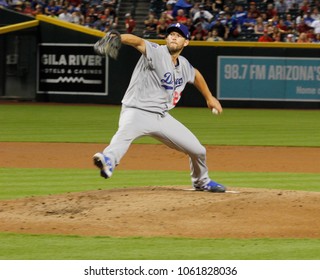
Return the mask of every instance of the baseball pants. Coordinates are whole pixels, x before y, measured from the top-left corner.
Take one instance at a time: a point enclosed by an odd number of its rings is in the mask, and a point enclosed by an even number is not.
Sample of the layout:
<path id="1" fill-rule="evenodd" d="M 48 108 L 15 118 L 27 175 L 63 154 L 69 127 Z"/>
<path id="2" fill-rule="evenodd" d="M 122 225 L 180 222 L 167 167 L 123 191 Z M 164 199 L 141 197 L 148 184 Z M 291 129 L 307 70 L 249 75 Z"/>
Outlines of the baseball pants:
<path id="1" fill-rule="evenodd" d="M 109 157 L 114 167 L 118 165 L 120 161 L 127 151 L 132 142 L 136 139 L 145 136 L 150 136 L 160 141 L 169 147 L 184 153 L 188 155 L 190 164 L 192 185 L 195 187 L 201 187 L 207 184 L 210 180 L 208 176 L 208 169 L 206 165 L 206 150 L 192 132 L 168 113 L 162 115 L 145 111 L 139 109 L 122 106 L 119 122 L 119 126 L 108 147 L 104 149 L 103 154 L 108 157 Z"/>

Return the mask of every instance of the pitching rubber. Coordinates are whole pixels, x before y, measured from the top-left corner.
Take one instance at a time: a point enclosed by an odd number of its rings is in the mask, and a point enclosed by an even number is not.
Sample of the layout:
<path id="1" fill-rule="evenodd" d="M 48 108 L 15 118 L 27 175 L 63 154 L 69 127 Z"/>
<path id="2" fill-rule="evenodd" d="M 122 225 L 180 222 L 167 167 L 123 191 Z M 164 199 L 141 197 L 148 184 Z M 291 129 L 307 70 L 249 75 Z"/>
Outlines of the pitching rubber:
<path id="1" fill-rule="evenodd" d="M 238 194 L 241 192 L 239 191 L 233 191 L 227 190 L 223 193 L 227 193 Z M 195 188 L 191 188 L 187 189 L 182 189 L 185 191 L 197 191 L 194 189 Z M 202 191 L 198 191 L 196 192 L 202 193 L 203 191 Z M 208 191 L 204 191 L 205 193 L 206 192 Z"/>

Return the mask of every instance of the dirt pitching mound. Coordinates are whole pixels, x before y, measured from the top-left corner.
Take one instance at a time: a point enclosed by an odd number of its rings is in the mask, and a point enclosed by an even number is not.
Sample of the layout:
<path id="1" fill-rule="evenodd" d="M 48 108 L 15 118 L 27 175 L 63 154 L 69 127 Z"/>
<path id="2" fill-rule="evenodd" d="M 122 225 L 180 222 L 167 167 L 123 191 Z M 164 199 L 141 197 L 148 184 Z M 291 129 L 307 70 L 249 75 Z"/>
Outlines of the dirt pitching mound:
<path id="1" fill-rule="evenodd" d="M 2 232 L 11 232 L 39 234 L 66 234 L 92 236 L 142 236 L 146 237 L 157 236 L 166 236 L 204 238 L 261 238 L 266 237 L 275 238 L 279 237 L 288 238 L 320 238 L 320 221 L 318 217 L 320 201 L 320 193 L 312 192 L 288 191 L 259 189 L 229 188 L 230 192 L 220 194 L 191 191 L 189 186 L 148 187 L 92 191 L 42 197 L 34 197 L 15 200 L 0 201 L 0 227 Z"/>
<path id="2" fill-rule="evenodd" d="M 186 191 L 190 186 L 144 187 L 126 189 L 91 191 L 5 201 L 0 201 L 0 232 L 6 232 L 89 235 L 95 236 L 166 236 L 226 238 L 227 237 L 244 238 L 257 237 L 320 238 L 320 220 L 318 216 L 320 205 L 320 193 L 309 192 L 282 191 L 259 189 L 248 189 L 229 187 L 229 190 L 240 192 L 220 194 Z M 320 173 L 320 148 L 207 146 L 208 165 L 211 172 L 219 171 L 286 172 L 301 172 Z M 0 146 L 0 167 L 29 168 L 93 168 L 97 177 L 99 172 L 92 164 L 92 155 L 106 146 L 102 144 L 58 143 L 10 143 L 2 142 Z M 161 145 L 132 145 L 116 170 L 189 170 L 188 159 L 186 155 Z"/>

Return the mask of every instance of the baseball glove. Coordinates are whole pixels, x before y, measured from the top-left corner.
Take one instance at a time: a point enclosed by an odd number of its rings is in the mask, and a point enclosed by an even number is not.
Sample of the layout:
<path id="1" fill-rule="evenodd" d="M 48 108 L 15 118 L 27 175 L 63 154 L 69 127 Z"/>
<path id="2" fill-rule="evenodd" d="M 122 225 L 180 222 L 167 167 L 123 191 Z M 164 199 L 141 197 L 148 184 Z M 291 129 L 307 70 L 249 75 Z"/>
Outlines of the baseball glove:
<path id="1" fill-rule="evenodd" d="M 118 54 L 121 47 L 121 36 L 119 32 L 115 30 L 110 30 L 112 31 L 107 32 L 105 36 L 95 43 L 94 47 L 94 51 L 98 54 L 102 56 L 106 56 L 107 55 L 113 59 L 117 59 Z"/>

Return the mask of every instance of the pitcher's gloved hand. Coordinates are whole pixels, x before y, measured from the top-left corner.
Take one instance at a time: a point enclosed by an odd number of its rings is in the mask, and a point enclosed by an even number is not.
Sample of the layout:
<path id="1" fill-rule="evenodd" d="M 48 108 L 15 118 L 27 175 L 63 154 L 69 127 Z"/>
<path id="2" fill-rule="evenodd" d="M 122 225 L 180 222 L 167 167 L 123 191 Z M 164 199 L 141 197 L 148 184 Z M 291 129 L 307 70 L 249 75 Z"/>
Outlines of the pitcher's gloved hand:
<path id="1" fill-rule="evenodd" d="M 98 54 L 102 56 L 106 56 L 107 55 L 113 59 L 117 59 L 118 54 L 121 47 L 121 36 L 119 32 L 115 30 L 110 30 L 112 31 L 107 32 L 105 36 L 95 43 L 94 47 L 94 51 Z"/>

